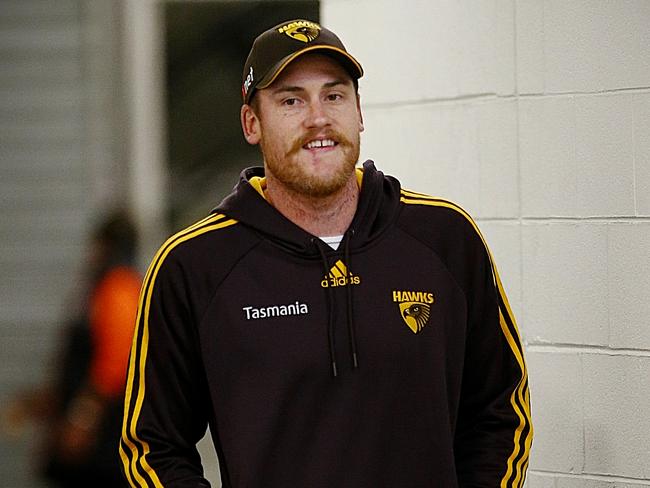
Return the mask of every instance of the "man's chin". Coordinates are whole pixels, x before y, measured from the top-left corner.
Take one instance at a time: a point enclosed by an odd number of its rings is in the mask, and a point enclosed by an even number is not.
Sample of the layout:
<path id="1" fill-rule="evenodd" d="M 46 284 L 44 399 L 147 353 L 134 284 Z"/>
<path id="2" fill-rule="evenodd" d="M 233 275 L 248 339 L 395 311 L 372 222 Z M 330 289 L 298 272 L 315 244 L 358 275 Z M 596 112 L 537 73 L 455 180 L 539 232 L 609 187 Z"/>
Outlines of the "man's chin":
<path id="1" fill-rule="evenodd" d="M 352 155 L 336 150 L 315 157 L 307 151 L 301 151 L 285 156 L 283 163 L 276 160 L 266 160 L 266 166 L 276 180 L 292 193 L 305 197 L 316 198 L 322 198 L 334 195 L 346 186 L 354 176 L 354 169 L 357 162 L 351 163 Z"/>
<path id="2" fill-rule="evenodd" d="M 322 198 L 331 196 L 337 193 L 343 189 L 351 178 L 354 168 L 352 168 L 352 171 L 344 174 L 340 173 L 333 175 L 316 176 L 312 175 L 304 178 L 296 187 L 300 187 L 300 192 L 307 196 L 318 198 Z"/>

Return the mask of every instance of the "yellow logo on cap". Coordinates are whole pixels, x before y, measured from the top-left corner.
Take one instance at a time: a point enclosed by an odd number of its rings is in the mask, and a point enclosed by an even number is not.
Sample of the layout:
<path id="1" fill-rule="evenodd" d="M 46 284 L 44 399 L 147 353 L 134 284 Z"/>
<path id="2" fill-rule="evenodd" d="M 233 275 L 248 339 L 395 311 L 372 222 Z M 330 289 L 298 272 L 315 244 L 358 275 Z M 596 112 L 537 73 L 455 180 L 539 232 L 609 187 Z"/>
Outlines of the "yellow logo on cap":
<path id="1" fill-rule="evenodd" d="M 278 29 L 278 33 L 284 33 L 293 39 L 307 43 L 312 41 L 318 37 L 321 29 L 320 25 L 309 21 L 299 20 L 301 21 L 295 21 L 283 26 Z"/>

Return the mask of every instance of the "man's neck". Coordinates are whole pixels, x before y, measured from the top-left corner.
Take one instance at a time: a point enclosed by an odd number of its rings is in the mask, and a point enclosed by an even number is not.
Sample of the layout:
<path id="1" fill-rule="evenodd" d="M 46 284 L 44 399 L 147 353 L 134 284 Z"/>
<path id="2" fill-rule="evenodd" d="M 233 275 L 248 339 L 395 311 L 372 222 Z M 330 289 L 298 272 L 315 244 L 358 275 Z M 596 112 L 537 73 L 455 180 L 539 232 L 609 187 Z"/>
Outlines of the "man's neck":
<path id="1" fill-rule="evenodd" d="M 359 189 L 355 173 L 353 173 L 345 186 L 335 193 L 326 197 L 318 198 L 297 194 L 284 186 L 271 175 L 267 175 L 267 185 L 265 193 L 267 199 L 281 214 L 306 231 L 316 236 L 331 236 L 343 234 L 349 227 L 356 211 L 359 194 Z"/>

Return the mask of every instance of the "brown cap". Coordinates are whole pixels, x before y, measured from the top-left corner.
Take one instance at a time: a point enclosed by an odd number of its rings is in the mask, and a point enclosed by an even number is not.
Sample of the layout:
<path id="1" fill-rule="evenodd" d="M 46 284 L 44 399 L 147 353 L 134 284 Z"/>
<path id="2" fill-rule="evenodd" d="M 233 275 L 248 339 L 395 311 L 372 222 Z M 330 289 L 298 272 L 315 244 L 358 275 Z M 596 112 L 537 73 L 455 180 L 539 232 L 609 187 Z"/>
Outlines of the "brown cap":
<path id="1" fill-rule="evenodd" d="M 354 80 L 360 78 L 363 74 L 363 70 L 359 62 L 347 52 L 342 42 L 334 33 L 314 22 L 307 20 L 297 19 L 284 22 L 262 33 L 256 38 L 246 61 L 243 73 L 242 91 L 243 101 L 247 104 L 256 90 L 265 88 L 272 84 L 277 77 L 289 63 L 304 53 L 318 51 L 331 56 L 340 62 Z"/>

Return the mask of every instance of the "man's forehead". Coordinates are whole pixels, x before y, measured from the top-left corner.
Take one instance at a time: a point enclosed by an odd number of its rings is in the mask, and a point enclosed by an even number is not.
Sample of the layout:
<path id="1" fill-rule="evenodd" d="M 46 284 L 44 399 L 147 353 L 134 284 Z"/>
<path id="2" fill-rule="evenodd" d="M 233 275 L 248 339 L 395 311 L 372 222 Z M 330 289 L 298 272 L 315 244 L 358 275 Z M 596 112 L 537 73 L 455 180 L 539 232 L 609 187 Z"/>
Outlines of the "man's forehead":
<path id="1" fill-rule="evenodd" d="M 311 53 L 300 56 L 289 64 L 273 83 L 267 88 L 271 91 L 276 91 L 282 87 L 291 86 L 299 87 L 305 84 L 314 82 L 319 83 L 323 86 L 334 86 L 340 84 L 353 85 L 352 78 L 345 68 L 337 61 L 331 57 L 323 54 L 315 53 Z"/>

